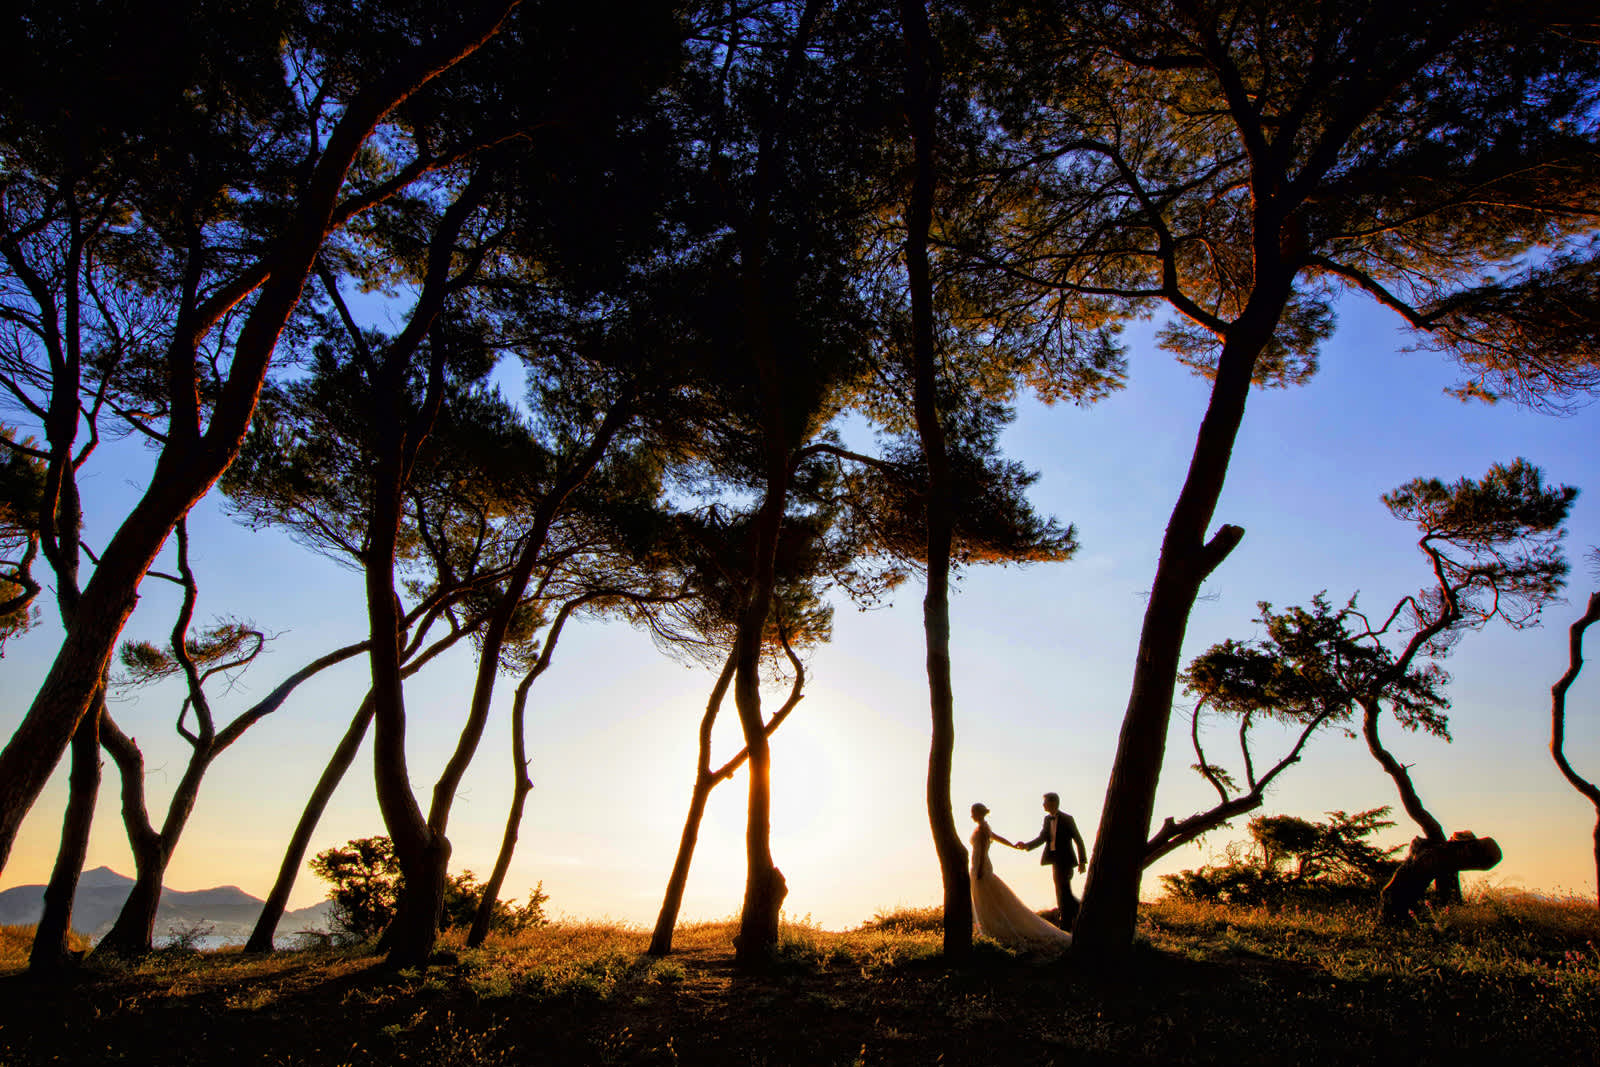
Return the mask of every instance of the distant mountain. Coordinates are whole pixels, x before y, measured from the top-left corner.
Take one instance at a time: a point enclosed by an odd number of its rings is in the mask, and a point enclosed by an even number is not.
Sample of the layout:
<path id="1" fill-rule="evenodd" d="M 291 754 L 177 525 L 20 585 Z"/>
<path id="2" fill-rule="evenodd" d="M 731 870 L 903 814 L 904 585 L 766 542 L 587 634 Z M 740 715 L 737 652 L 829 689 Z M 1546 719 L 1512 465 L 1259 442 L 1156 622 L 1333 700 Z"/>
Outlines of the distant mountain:
<path id="1" fill-rule="evenodd" d="M 158 939 L 173 929 L 184 931 L 203 925 L 213 926 L 212 937 L 219 941 L 245 941 L 258 918 L 264 902 L 233 885 L 187 892 L 164 888 L 155 924 Z M 73 927 L 97 939 L 111 928 L 133 884 L 133 880 L 103 866 L 82 873 L 74 900 Z M 43 914 L 44 885 L 24 885 L 0 892 L 0 926 L 37 923 Z M 308 929 L 329 929 L 331 902 L 324 901 L 306 908 L 287 912 L 278 926 L 278 937 L 287 937 Z"/>

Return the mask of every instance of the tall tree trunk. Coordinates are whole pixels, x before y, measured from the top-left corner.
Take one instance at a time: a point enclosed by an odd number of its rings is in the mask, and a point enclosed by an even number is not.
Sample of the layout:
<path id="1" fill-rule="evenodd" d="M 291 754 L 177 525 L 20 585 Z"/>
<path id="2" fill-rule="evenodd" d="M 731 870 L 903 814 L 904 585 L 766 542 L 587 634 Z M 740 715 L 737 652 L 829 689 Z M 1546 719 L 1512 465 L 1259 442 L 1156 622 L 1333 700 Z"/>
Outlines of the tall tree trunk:
<path id="1" fill-rule="evenodd" d="M 272 952 L 276 929 L 282 918 L 312 837 L 328 803 L 357 755 L 373 717 L 374 706 L 370 691 L 362 702 L 311 793 L 286 850 L 278 874 L 245 947 L 246 953 Z"/>
<path id="2" fill-rule="evenodd" d="M 68 943 L 75 895 L 86 855 L 101 778 L 99 727 L 100 715 L 98 710 L 81 721 L 72 741 L 69 795 L 57 857 L 44 896 L 44 911 L 36 930 L 29 958 L 29 972 L 38 975 L 59 973 L 71 959 Z M 96 704 L 103 700 L 103 686 Z"/>
<path id="3" fill-rule="evenodd" d="M 907 232 L 905 251 L 912 317 L 912 360 L 915 419 L 929 473 L 926 519 L 927 586 L 923 610 L 931 731 L 926 787 L 926 805 L 943 885 L 943 946 L 947 959 L 962 960 L 971 954 L 973 931 L 967 852 L 960 839 L 952 807 L 951 786 L 955 733 L 950 651 L 949 583 L 954 514 L 947 444 L 937 404 L 937 374 L 929 245 L 935 185 L 935 119 L 939 82 L 924 0 L 902 0 L 900 7 L 906 54 L 905 83 L 914 150 L 913 185 L 905 213 Z"/>
<path id="4" fill-rule="evenodd" d="M 381 938 L 380 947 L 386 954 L 386 965 L 391 968 L 424 967 L 431 957 L 440 928 L 451 847 L 448 839 L 434 836 L 426 843 L 421 856 L 403 873 L 408 890 L 400 894 L 394 919 Z"/>
<path id="5" fill-rule="evenodd" d="M 749 776 L 746 835 L 747 877 L 735 949 L 736 963 L 745 968 L 759 968 L 769 963 L 777 944 L 781 907 L 787 892 L 786 882 L 773 860 L 771 850 L 771 750 L 763 728 L 759 678 L 761 647 L 775 582 L 775 552 L 787 491 L 787 465 L 778 473 L 769 470 L 767 497 L 757 522 L 757 553 L 753 590 L 740 621 L 734 683 L 735 704 L 749 757 Z"/>
<path id="6" fill-rule="evenodd" d="M 1223 524 L 1208 541 L 1204 538 L 1220 496 L 1243 415 L 1257 358 L 1270 339 L 1288 297 L 1292 271 L 1273 278 L 1261 256 L 1267 251 L 1258 235 L 1258 282 L 1254 293 L 1223 345 L 1210 397 L 1183 487 L 1168 522 L 1142 628 L 1128 703 L 1109 780 L 1072 947 L 1074 957 L 1104 963 L 1126 958 L 1133 948 L 1141 877 L 1187 623 L 1201 585 L 1242 539 L 1243 528 Z"/>
<path id="7" fill-rule="evenodd" d="M 375 468 L 365 573 L 371 645 L 372 700 L 374 704 L 374 775 L 379 806 L 406 884 L 395 917 L 385 935 L 389 948 L 388 963 L 393 967 L 425 966 L 437 935 L 450 845 L 431 831 L 411 788 L 406 755 L 406 719 L 400 661 L 402 628 L 395 587 L 396 548 L 401 520 L 404 438 L 397 411 L 377 412 L 379 448 Z"/>

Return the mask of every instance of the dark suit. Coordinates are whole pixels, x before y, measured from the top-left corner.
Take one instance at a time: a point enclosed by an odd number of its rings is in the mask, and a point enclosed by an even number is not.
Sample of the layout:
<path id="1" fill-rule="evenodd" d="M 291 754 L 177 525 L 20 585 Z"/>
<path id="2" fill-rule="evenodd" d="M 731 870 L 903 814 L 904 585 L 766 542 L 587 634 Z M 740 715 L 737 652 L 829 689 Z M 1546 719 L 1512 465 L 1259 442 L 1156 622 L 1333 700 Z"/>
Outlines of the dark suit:
<path id="1" fill-rule="evenodd" d="M 1058 907 L 1057 925 L 1064 930 L 1071 931 L 1080 904 L 1072 892 L 1071 881 L 1075 867 L 1087 861 L 1087 848 L 1073 818 L 1064 812 L 1046 816 L 1039 837 L 1022 844 L 1023 849 L 1031 850 L 1040 845 L 1045 845 L 1040 864 L 1051 866 Z M 1052 820 L 1056 821 L 1054 839 L 1052 844 Z"/>

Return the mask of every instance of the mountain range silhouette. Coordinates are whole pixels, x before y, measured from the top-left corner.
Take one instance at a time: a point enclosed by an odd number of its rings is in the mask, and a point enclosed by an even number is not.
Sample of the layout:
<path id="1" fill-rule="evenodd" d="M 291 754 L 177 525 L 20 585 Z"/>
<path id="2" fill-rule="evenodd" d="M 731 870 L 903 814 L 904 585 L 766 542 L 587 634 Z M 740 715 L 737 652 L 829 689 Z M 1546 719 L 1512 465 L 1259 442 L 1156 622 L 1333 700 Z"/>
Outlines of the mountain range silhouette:
<path id="1" fill-rule="evenodd" d="M 248 936 L 261 911 L 263 901 L 232 885 L 182 892 L 164 886 L 155 926 L 158 940 L 172 931 L 186 931 L 210 925 L 210 938 L 216 941 L 242 941 Z M 73 927 L 95 939 L 110 930 L 134 881 L 104 865 L 82 873 L 74 899 Z M 0 892 L 0 925 L 23 925 L 37 923 L 43 914 L 44 885 L 22 885 Z M 286 912 L 277 929 L 279 939 L 310 929 L 328 930 L 331 902 L 323 901 L 305 908 Z"/>

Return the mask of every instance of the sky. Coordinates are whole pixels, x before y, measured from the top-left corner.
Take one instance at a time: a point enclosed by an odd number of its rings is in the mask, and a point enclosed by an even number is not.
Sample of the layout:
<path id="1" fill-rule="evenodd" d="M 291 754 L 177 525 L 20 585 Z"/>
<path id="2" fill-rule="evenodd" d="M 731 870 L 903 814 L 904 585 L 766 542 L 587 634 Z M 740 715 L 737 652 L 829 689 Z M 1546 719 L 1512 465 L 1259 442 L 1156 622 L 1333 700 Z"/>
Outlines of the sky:
<path id="1" fill-rule="evenodd" d="M 1308 386 L 1253 393 L 1215 520 L 1245 527 L 1245 539 L 1210 580 L 1188 626 L 1184 661 L 1224 638 L 1257 638 L 1256 603 L 1303 604 L 1320 591 L 1382 613 L 1430 577 L 1413 528 L 1388 515 L 1379 496 L 1415 476 L 1481 477 L 1491 464 L 1525 456 L 1553 482 L 1580 487 L 1565 543 L 1574 568 L 1566 602 L 1547 609 L 1544 627 L 1514 632 L 1499 623 L 1464 637 L 1449 660 L 1452 742 L 1385 729 L 1385 738 L 1444 827 L 1497 838 L 1505 860 L 1465 884 L 1594 898 L 1593 808 L 1561 778 L 1549 754 L 1549 687 L 1566 667 L 1567 628 L 1600 578 L 1582 556 L 1600 541 L 1600 454 L 1595 407 L 1561 416 L 1446 397 L 1458 373 L 1442 356 L 1404 351 L 1408 339 L 1383 312 L 1349 300 Z M 959 825 L 973 800 L 988 804 L 993 829 L 1012 839 L 1038 833 L 1041 793 L 1055 790 L 1093 845 L 1161 534 L 1185 472 L 1208 385 L 1152 345 L 1144 327 L 1130 334 L 1129 388 L 1091 407 L 1023 405 L 1004 439 L 1007 452 L 1041 474 L 1031 496 L 1037 508 L 1077 527 L 1082 549 L 1069 563 L 966 571 L 951 603 L 957 737 L 953 789 Z M 714 674 L 667 658 L 623 623 L 570 625 L 528 705 L 532 792 L 504 896 L 520 896 L 542 881 L 550 914 L 651 925 L 673 860 L 693 778 L 695 733 Z M 810 654 L 805 700 L 774 737 L 773 856 L 789 882 L 786 917 L 844 929 L 896 908 L 937 904 L 942 892 L 923 801 L 929 730 L 919 584 L 909 583 L 877 611 L 838 604 L 833 641 Z M 366 688 L 366 662 L 360 658 L 315 678 L 214 763 L 165 882 L 176 890 L 231 884 L 265 897 L 303 803 Z M 201 588 L 197 619 L 239 615 L 278 635 L 260 661 L 215 705 L 226 719 L 322 652 L 365 637 L 361 578 L 270 531 L 249 533 L 226 516 L 215 493 L 191 517 L 191 551 Z M 1394 788 L 1358 739 L 1330 731 L 1315 737 L 1260 810 L 1309 818 L 1394 804 L 1397 824 L 1381 840 L 1400 845 L 1417 832 L 1399 810 Z M 452 869 L 488 874 L 500 841 L 513 784 L 508 709 L 517 678 L 501 678 L 489 727 L 451 815 Z M 712 795 L 681 917 L 712 921 L 736 915 L 743 892 L 744 775 Z M 473 683 L 470 652 L 423 671 L 407 688 L 412 781 L 425 800 L 456 739 Z M 115 695 L 112 713 L 145 750 L 152 811 L 159 818 L 187 753 L 173 726 L 181 694 L 169 686 Z M 125 440 L 105 444 L 84 479 L 87 543 L 101 546 L 136 498 L 152 454 Z M 0 663 L 0 737 L 19 722 L 61 639 L 50 599 L 42 626 L 9 644 Z M 66 793 L 65 760 L 24 824 L 0 888 L 44 882 L 52 865 Z M 1155 811 L 1156 823 L 1209 807 L 1216 794 L 1190 767 L 1189 703 L 1179 694 Z M 373 793 L 369 740 L 321 822 L 312 851 L 384 831 Z M 1568 756 L 1580 772 L 1600 779 L 1600 670 L 1591 668 L 1568 695 Z M 115 767 L 108 762 L 87 865 L 133 871 L 117 808 Z M 148 579 L 125 636 L 164 642 L 177 602 L 175 586 Z M 996 872 L 1039 909 L 1054 902 L 1049 876 L 1036 857 L 997 851 Z M 1244 819 L 1148 869 L 1142 893 L 1159 895 L 1158 875 L 1212 861 L 1245 832 Z M 1209 759 L 1241 771 L 1230 727 L 1206 731 Z M 1253 748 L 1258 767 L 1286 752 L 1293 738 L 1264 731 Z M 730 703 L 717 734 L 719 764 L 739 746 Z M 304 871 L 290 906 L 318 901 L 326 888 Z"/>

